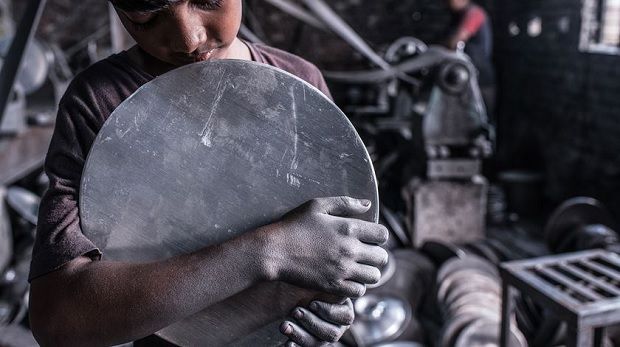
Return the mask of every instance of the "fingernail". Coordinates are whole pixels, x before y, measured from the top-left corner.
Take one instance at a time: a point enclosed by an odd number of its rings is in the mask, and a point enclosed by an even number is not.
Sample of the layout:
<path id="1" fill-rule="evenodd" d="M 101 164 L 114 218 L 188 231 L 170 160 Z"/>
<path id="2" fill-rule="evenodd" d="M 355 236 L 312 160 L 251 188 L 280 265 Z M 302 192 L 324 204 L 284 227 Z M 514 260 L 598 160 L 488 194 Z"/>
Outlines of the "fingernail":
<path id="1" fill-rule="evenodd" d="M 304 314 L 303 313 L 300 309 L 296 309 L 293 314 L 294 318 L 299 319 L 303 318 Z"/>
<path id="2" fill-rule="evenodd" d="M 291 325 L 287 323 L 283 323 L 280 327 L 280 328 L 281 333 L 288 335 L 292 333 L 292 327 Z"/>
<path id="3" fill-rule="evenodd" d="M 371 205 L 371 201 L 366 199 L 362 199 L 364 200 L 361 200 L 361 204 L 366 207 L 370 206 Z"/>
<path id="4" fill-rule="evenodd" d="M 318 310 L 319 308 L 319 304 L 316 302 L 312 302 L 310 306 L 313 310 Z"/>

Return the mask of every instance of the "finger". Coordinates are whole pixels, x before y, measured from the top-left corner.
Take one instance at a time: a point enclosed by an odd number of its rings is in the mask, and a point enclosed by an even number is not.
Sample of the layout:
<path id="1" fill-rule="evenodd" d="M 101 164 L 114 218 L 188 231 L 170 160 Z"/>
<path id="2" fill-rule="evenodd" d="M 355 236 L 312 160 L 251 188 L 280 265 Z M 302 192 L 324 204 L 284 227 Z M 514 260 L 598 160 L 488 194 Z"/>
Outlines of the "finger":
<path id="1" fill-rule="evenodd" d="M 340 197 L 334 197 L 314 199 L 309 203 L 312 209 L 321 213 L 337 216 L 345 217 L 350 216 L 356 216 L 367 212 L 371 206 L 371 200 L 363 200 L 342 196 Z"/>
<path id="2" fill-rule="evenodd" d="M 383 245 L 388 241 L 389 237 L 389 232 L 385 226 L 378 224 L 369 222 L 361 221 L 357 221 L 357 228 L 354 229 L 358 232 L 357 233 L 356 237 L 361 241 L 368 244 L 379 245 Z"/>
<path id="3" fill-rule="evenodd" d="M 301 346 L 305 347 L 309 347 L 320 346 L 321 342 L 315 337 L 306 331 L 297 324 L 290 321 L 286 321 L 281 324 L 280 328 L 280 332 L 290 339 L 289 340 Z"/>
<path id="4" fill-rule="evenodd" d="M 346 327 L 341 325 L 336 325 L 324 320 L 312 312 L 302 307 L 297 307 L 293 312 L 293 316 L 304 330 L 322 341 L 331 342 L 338 342 L 346 330 Z"/>
<path id="5" fill-rule="evenodd" d="M 378 283 L 381 278 L 381 273 L 379 269 L 373 266 L 362 264 L 356 264 L 358 265 L 352 268 L 351 273 L 347 279 L 353 281 L 358 282 L 364 284 L 374 284 Z"/>
<path id="6" fill-rule="evenodd" d="M 312 302 L 309 307 L 311 311 L 324 320 L 334 324 L 348 326 L 353 323 L 355 316 L 355 311 L 351 299 L 347 298 L 343 304 L 333 304 L 318 300 Z"/>
<path id="7" fill-rule="evenodd" d="M 338 283 L 335 287 L 328 291 L 331 294 L 338 296 L 346 297 L 351 298 L 356 298 L 360 297 L 364 295 L 366 291 L 366 287 L 364 284 L 354 281 L 347 280 L 343 280 Z"/>
<path id="8" fill-rule="evenodd" d="M 388 252 L 384 249 L 378 246 L 365 245 L 360 246 L 358 255 L 357 262 L 361 264 L 364 264 L 376 267 L 380 269 L 384 268 L 387 264 L 389 260 Z"/>

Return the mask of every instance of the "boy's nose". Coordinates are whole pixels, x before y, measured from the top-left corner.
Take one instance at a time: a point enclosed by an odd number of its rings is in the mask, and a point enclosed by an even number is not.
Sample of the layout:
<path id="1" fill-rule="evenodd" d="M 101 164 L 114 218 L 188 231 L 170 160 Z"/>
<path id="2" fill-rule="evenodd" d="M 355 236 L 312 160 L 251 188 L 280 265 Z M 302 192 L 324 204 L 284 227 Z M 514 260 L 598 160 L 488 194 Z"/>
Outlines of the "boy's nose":
<path id="1" fill-rule="evenodd" d="M 174 31 L 171 30 L 171 47 L 175 53 L 189 54 L 194 52 L 207 43 L 207 32 L 205 27 L 202 22 L 200 15 L 191 13 L 191 10 L 179 8 L 178 11 L 174 17 L 177 19 L 175 27 L 176 27 Z"/>

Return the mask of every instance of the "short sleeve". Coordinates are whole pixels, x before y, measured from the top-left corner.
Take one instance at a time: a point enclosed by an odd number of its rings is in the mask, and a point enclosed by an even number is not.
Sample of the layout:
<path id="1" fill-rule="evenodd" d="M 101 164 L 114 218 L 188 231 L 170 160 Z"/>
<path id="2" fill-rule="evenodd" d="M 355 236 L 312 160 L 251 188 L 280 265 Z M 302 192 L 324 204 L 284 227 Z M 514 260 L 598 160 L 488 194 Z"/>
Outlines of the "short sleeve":
<path id="1" fill-rule="evenodd" d="M 94 139 L 94 133 L 88 123 L 88 118 L 92 119 L 86 104 L 69 91 L 62 100 L 60 104 L 54 132 L 45 162 L 45 171 L 49 178 L 51 184 L 42 199 L 39 211 L 39 216 L 29 278 L 30 280 L 53 271 L 75 258 L 85 255 L 95 259 L 100 258 L 101 253 L 93 243 L 85 237 L 81 230 L 78 207 L 80 182 L 89 140 Z"/>
<path id="2" fill-rule="evenodd" d="M 467 35 L 472 36 L 476 34 L 480 29 L 486 20 L 486 16 L 483 10 L 477 7 L 472 7 L 466 14 L 461 25 L 461 31 L 467 33 Z"/>

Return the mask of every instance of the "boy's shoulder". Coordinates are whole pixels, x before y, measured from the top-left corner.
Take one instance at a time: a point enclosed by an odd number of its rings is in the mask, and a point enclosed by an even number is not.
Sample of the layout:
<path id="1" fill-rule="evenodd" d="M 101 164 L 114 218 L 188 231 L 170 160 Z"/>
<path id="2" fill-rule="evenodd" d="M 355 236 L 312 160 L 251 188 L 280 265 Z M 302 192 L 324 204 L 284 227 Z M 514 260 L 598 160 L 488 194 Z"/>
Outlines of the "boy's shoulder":
<path id="1" fill-rule="evenodd" d="M 314 64 L 294 54 L 263 44 L 250 43 L 249 46 L 255 58 L 258 62 L 267 64 L 273 66 L 290 73 L 306 81 L 318 89 L 329 97 L 331 97 L 325 81 L 321 72 Z"/>
<path id="2" fill-rule="evenodd" d="M 134 92 L 142 85 L 148 81 L 148 76 L 133 68 L 125 52 L 121 53 L 115 54 L 93 64 L 79 73 L 73 78 L 60 102 L 60 108 L 74 108 L 78 106 L 88 107 L 93 112 L 104 120 L 120 103 Z"/>

